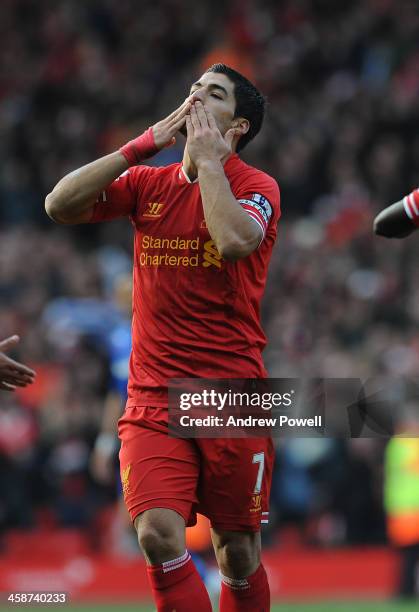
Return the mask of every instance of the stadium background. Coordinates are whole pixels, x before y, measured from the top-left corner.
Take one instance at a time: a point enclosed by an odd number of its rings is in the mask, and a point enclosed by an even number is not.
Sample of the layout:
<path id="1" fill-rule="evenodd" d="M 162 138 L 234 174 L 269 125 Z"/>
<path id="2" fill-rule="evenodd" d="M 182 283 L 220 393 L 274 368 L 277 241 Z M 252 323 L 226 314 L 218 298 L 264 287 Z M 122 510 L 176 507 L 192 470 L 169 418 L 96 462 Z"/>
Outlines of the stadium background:
<path id="1" fill-rule="evenodd" d="M 183 99 L 191 81 L 216 60 L 232 65 L 256 82 L 270 100 L 265 128 L 242 157 L 274 176 L 280 184 L 283 213 L 264 302 L 263 318 L 269 344 L 264 356 L 271 376 L 319 375 L 328 377 L 415 376 L 419 365 L 417 238 L 390 243 L 371 235 L 374 215 L 417 185 L 419 158 L 419 5 L 416 1 L 372 0 L 341 2 L 330 0 L 195 2 L 188 0 L 108 0 L 81 2 L 66 0 L 2 0 L 0 27 L 0 338 L 16 333 L 22 337 L 16 357 L 38 370 L 36 386 L 17 394 L 0 396 L 0 566 L 12 581 L 0 587 L 59 589 L 62 585 L 79 599 L 113 598 L 108 584 L 120 580 L 125 595 L 134 596 L 141 578 L 133 580 L 141 560 L 130 548 L 122 550 L 112 530 L 116 511 L 115 487 L 99 484 L 91 474 L 89 455 L 98 431 L 109 379 L 109 363 L 104 332 L 116 281 L 130 270 L 132 239 L 129 222 L 67 228 L 53 225 L 44 212 L 43 199 L 63 174 L 112 150 L 172 110 Z M 278 601 L 293 599 L 319 600 L 384 599 L 391 597 L 397 581 L 398 559 L 387 541 L 382 495 L 385 440 L 298 440 L 279 443 L 272 495 L 272 523 L 263 535 Z M 60 319 L 60 305 L 91 299 L 93 324 L 77 321 L 79 333 Z M 158 155 L 152 163 L 164 164 L 179 160 L 184 142 Z M 92 594 L 86 584 L 100 575 Z"/>

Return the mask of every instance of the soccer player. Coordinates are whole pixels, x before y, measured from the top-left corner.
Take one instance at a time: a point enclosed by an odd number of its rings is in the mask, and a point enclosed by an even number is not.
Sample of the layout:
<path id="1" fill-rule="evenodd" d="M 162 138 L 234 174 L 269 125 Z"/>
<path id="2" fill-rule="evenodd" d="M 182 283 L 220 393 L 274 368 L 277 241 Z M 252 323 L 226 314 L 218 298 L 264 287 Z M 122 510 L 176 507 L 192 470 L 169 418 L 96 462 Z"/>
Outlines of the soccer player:
<path id="1" fill-rule="evenodd" d="M 33 370 L 22 364 L 8 357 L 6 353 L 14 347 L 19 341 L 18 335 L 14 335 L 0 342 L 0 390 L 15 391 L 17 387 L 25 387 L 34 381 L 35 373 Z"/>
<path id="2" fill-rule="evenodd" d="M 406 196 L 401 200 L 382 210 L 377 216 L 374 221 L 374 232 L 379 235 L 389 238 L 403 238 L 408 236 L 419 227 L 419 189 L 415 189 L 413 192 Z"/>
<path id="3" fill-rule="evenodd" d="M 185 525 L 194 525 L 197 510 L 211 520 L 213 545 L 222 577 L 220 611 L 268 612 L 270 597 L 266 573 L 260 559 L 260 524 L 268 522 L 268 501 L 273 461 L 273 446 L 270 438 L 204 439 L 177 439 L 168 436 L 168 379 L 179 377 L 224 378 L 266 378 L 261 352 L 267 342 L 260 324 L 259 309 L 280 213 L 279 190 L 273 178 L 243 162 L 237 154 L 258 134 L 263 121 L 265 102 L 263 96 L 246 78 L 223 64 L 214 64 L 192 86 L 189 96 L 179 108 L 122 148 L 65 176 L 46 198 L 46 211 L 53 220 L 66 224 L 104 221 L 128 215 L 134 226 L 133 348 L 131 353 L 127 408 L 119 423 L 121 476 L 125 499 L 147 562 L 147 572 L 158 611 L 203 612 L 211 611 L 210 599 L 185 547 Z M 182 163 L 160 168 L 143 166 L 141 162 L 174 141 L 176 133 L 186 128 L 187 139 Z"/>

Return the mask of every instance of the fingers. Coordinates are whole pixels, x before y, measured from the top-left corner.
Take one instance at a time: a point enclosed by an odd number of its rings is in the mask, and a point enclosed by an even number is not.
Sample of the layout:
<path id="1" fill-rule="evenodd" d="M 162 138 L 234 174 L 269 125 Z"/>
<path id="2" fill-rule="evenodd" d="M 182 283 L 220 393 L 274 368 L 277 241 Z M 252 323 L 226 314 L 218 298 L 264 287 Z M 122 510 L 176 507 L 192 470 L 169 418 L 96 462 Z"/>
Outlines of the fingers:
<path id="1" fill-rule="evenodd" d="M 185 116 L 189 111 L 191 105 L 191 101 L 188 97 L 175 111 L 168 116 L 166 120 L 170 125 L 174 122 L 177 122 L 180 118 Z"/>
<path id="2" fill-rule="evenodd" d="M 11 368 L 1 368 L 0 373 L 0 379 L 11 384 L 15 384 L 21 386 L 26 386 L 34 382 L 34 376 L 21 373 Z"/>
<path id="3" fill-rule="evenodd" d="M 234 137 L 239 133 L 235 128 L 231 128 L 225 133 L 224 138 L 225 141 L 230 148 L 231 148 Z"/>
<path id="4" fill-rule="evenodd" d="M 182 127 L 185 123 L 185 119 L 188 112 L 189 112 L 191 103 L 188 97 L 179 108 L 172 112 L 169 116 L 153 125 L 152 128 L 155 145 L 158 150 L 174 144 L 173 138 L 175 135 Z"/>
<path id="5" fill-rule="evenodd" d="M 202 128 L 209 127 L 209 123 L 207 113 L 205 108 L 201 102 L 200 101 L 196 101 L 196 103 L 192 106 L 191 111 L 191 116 L 194 112 L 200 125 Z"/>
<path id="6" fill-rule="evenodd" d="M 190 110 L 190 118 L 194 131 L 198 130 L 201 128 L 201 124 L 199 119 L 197 113 L 196 105 L 193 105 Z"/>
<path id="7" fill-rule="evenodd" d="M 186 114 L 184 115 L 183 115 L 179 118 L 172 124 L 170 129 L 175 133 L 180 130 L 185 123 L 185 120 L 188 115 Z"/>
<path id="8" fill-rule="evenodd" d="M 197 113 L 202 126 L 207 126 L 211 129 L 219 130 L 215 120 L 213 115 L 207 106 L 200 102 L 197 105 Z"/>
<path id="9" fill-rule="evenodd" d="M 9 360 L 12 362 L 6 364 L 2 363 L 0 366 L 0 379 L 4 375 L 10 375 L 23 378 L 33 379 L 35 376 L 35 372 L 31 370 L 25 366 L 17 367 L 15 366 L 13 360 Z M 21 364 L 16 364 L 19 366 Z"/>
<path id="10" fill-rule="evenodd" d="M 12 336 L 0 342 L 0 351 L 5 352 L 6 352 L 16 345 L 19 341 L 19 336 L 15 335 Z"/>
<path id="11" fill-rule="evenodd" d="M 186 115 L 186 120 L 187 138 L 189 139 L 193 136 L 194 132 L 194 130 L 191 119 L 191 117 L 188 113 L 188 115 Z"/>
<path id="12" fill-rule="evenodd" d="M 17 379 L 30 383 L 34 381 L 35 375 L 31 374 L 29 374 L 19 371 L 14 368 L 9 368 L 11 369 L 1 369 L 1 378 L 10 377 Z"/>
<path id="13" fill-rule="evenodd" d="M 0 371 L 3 371 L 3 369 L 7 369 L 14 370 L 18 373 L 32 377 L 36 376 L 36 372 L 30 368 L 10 358 L 3 354 L 3 355 L 0 354 L 1 359 L 0 364 Z"/>
<path id="14" fill-rule="evenodd" d="M 2 381 L 0 381 L 0 390 L 9 391 L 14 391 L 16 390 L 16 386 L 12 385 Z"/>
<path id="15" fill-rule="evenodd" d="M 21 380 L 21 379 L 8 378 L 4 380 L 1 382 L 7 385 L 12 386 L 15 388 L 19 387 L 23 388 L 28 386 L 28 385 L 32 383 Z"/>
<path id="16" fill-rule="evenodd" d="M 0 342 L 0 379 L 3 385 L 5 384 L 7 388 L 1 387 L 5 390 L 13 390 L 18 386 L 24 387 L 33 382 L 35 376 L 35 372 L 26 366 L 8 357 L 5 353 L 12 348 L 20 341 L 18 335 L 14 335 Z M 8 384 L 13 389 L 8 388 Z"/>
<path id="17" fill-rule="evenodd" d="M 190 113 L 192 117 L 196 116 L 196 120 L 193 127 L 199 122 L 199 126 L 203 128 L 208 127 L 212 130 L 220 131 L 219 130 L 213 115 L 209 109 L 198 99 L 191 107 Z"/>
<path id="18" fill-rule="evenodd" d="M 186 98 L 183 103 L 170 114 L 168 115 L 166 119 L 169 120 L 173 119 L 174 118 L 187 106 L 189 102 L 189 98 Z"/>
<path id="19" fill-rule="evenodd" d="M 170 146 L 174 144 L 173 137 L 185 124 L 185 120 L 187 113 L 189 113 L 191 104 L 188 98 L 175 112 L 170 115 L 168 119 L 164 120 L 162 123 L 167 134 L 170 140 L 168 142 L 165 146 Z"/>
<path id="20" fill-rule="evenodd" d="M 215 121 L 214 117 L 211 112 L 208 108 L 204 106 L 204 109 L 206 113 L 208 124 L 211 129 L 218 129 L 217 125 Z"/>
<path id="21" fill-rule="evenodd" d="M 36 375 L 35 371 L 20 363 L 8 357 L 5 353 L 16 345 L 19 341 L 19 336 L 14 335 L 0 342 L 0 372 L 6 371 L 11 373 L 15 372 L 17 376 L 18 375 L 22 375 L 30 377 L 31 379 Z"/>

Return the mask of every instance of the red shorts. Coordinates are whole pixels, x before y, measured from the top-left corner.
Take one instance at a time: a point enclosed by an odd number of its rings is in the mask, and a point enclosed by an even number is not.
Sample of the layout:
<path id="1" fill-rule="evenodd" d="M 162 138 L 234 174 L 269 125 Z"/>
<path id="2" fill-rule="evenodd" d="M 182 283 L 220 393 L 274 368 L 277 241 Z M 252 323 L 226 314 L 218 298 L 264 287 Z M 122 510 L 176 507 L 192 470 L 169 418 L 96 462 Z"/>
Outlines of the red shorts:
<path id="1" fill-rule="evenodd" d="M 269 496 L 274 458 L 273 444 L 271 438 L 252 438 L 182 439 L 169 437 L 167 431 L 167 409 L 134 406 L 127 408 L 119 423 L 121 477 L 125 502 L 133 522 L 140 513 L 152 508 L 167 508 L 178 512 L 184 519 L 187 526 L 195 525 L 197 512 L 208 517 L 212 527 L 224 530 L 258 532 L 262 523 L 267 523 L 269 516 Z"/>

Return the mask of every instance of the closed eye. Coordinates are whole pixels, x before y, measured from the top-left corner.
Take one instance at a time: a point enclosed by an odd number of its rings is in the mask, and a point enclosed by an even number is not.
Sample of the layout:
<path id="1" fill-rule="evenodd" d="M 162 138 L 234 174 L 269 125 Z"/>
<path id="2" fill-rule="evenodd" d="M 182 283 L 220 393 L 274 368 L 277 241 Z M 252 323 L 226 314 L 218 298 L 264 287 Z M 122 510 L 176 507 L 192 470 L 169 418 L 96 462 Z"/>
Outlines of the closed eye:
<path id="1" fill-rule="evenodd" d="M 213 94 L 212 92 L 211 97 L 213 97 L 217 99 L 222 100 L 222 97 L 214 93 Z"/>

